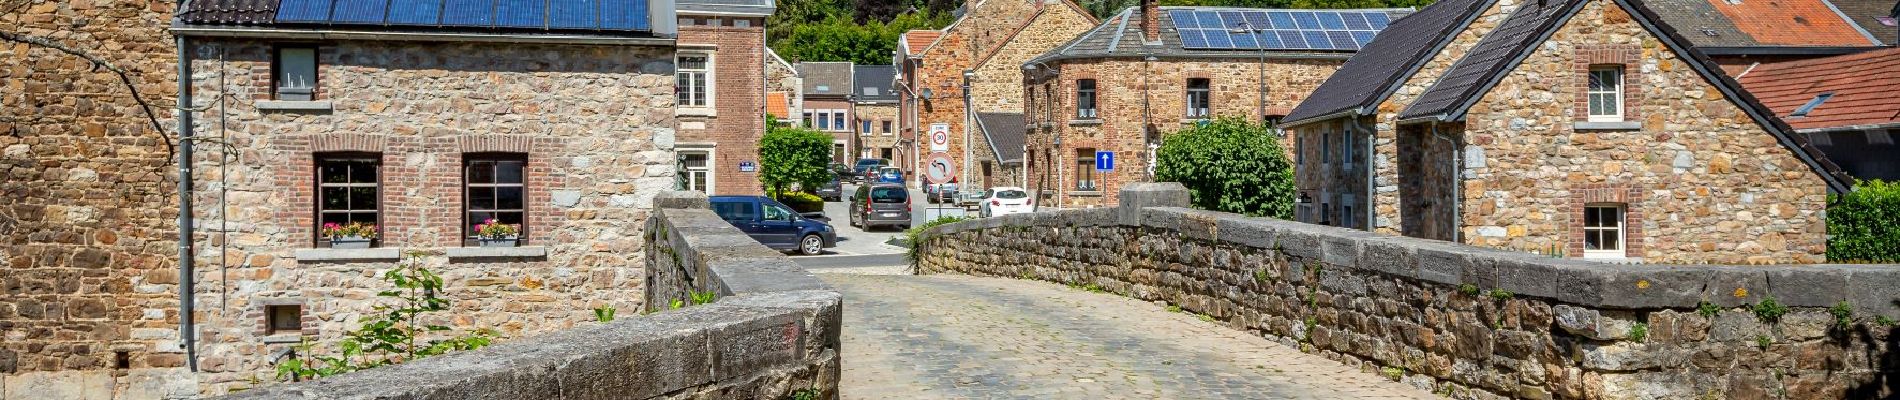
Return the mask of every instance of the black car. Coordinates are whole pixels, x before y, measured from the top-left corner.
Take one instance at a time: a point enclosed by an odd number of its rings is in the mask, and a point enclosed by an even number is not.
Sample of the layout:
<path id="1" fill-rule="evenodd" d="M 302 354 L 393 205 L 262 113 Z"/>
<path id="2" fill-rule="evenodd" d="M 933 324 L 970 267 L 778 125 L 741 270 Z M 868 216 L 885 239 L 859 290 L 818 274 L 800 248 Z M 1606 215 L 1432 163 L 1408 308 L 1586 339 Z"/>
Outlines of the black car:
<path id="1" fill-rule="evenodd" d="M 710 201 L 713 211 L 726 221 L 767 247 L 783 251 L 795 251 L 805 255 L 820 255 L 824 248 L 836 247 L 836 233 L 822 213 L 816 212 L 800 214 L 779 202 L 763 196 L 711 196 Z"/>
<path id="2" fill-rule="evenodd" d="M 835 177 L 815 191 L 815 195 L 826 201 L 841 201 L 842 197 L 842 185 L 839 177 Z"/>

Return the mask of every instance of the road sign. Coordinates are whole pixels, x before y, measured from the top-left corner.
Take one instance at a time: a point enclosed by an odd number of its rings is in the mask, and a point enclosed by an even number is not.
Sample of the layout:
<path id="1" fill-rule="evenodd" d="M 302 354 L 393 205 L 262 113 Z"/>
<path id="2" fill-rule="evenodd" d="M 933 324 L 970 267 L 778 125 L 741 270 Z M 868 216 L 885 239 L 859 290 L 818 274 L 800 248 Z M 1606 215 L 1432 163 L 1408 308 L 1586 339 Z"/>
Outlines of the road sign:
<path id="1" fill-rule="evenodd" d="M 949 133 L 949 125 L 946 123 L 935 123 L 930 125 L 929 135 L 930 147 L 930 151 L 935 152 L 943 152 L 948 151 Z"/>
<path id="2" fill-rule="evenodd" d="M 752 161 L 741 161 L 738 165 L 739 170 L 742 172 L 755 172 L 757 169 L 757 164 Z"/>
<path id="3" fill-rule="evenodd" d="M 925 170 L 924 175 L 928 182 L 934 184 L 949 183 L 955 175 L 955 165 L 947 153 L 940 152 L 936 152 L 929 155 L 926 159 Z"/>
<path id="4" fill-rule="evenodd" d="M 1095 168 L 1100 171 L 1108 171 L 1114 169 L 1114 153 L 1110 151 L 1097 151 L 1095 154 Z"/>

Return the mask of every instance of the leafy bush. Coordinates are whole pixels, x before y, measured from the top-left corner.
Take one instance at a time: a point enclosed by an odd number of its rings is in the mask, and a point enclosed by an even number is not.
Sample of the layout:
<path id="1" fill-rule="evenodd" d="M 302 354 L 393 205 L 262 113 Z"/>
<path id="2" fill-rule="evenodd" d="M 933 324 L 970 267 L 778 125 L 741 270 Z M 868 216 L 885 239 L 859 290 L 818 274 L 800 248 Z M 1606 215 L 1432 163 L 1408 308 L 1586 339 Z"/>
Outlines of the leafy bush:
<path id="1" fill-rule="evenodd" d="M 821 212 L 824 208 L 824 201 L 816 195 L 800 192 L 789 192 L 778 196 L 777 200 L 799 213 L 812 212 Z"/>
<path id="2" fill-rule="evenodd" d="M 1232 118 L 1223 118 L 1167 135 L 1156 154 L 1155 181 L 1179 182 L 1189 190 L 1192 204 L 1196 208 L 1286 219 L 1290 218 L 1297 193 L 1294 182 L 1293 168 L 1277 138 L 1267 126 Z"/>
<path id="3" fill-rule="evenodd" d="M 1900 262 L 1900 222 L 1900 186 L 1900 182 L 1872 181 L 1860 181 L 1851 192 L 1844 195 L 1830 196 L 1829 207 L 1826 213 L 1828 240 L 1827 256 L 1830 261 L 1885 263 Z"/>
<path id="4" fill-rule="evenodd" d="M 808 129 L 787 127 L 769 127 L 760 141 L 759 155 L 760 161 L 759 181 L 772 193 L 785 193 L 787 187 L 795 185 L 805 188 L 817 188 L 829 182 L 834 176 L 828 169 L 832 147 L 832 138 L 829 134 Z"/>

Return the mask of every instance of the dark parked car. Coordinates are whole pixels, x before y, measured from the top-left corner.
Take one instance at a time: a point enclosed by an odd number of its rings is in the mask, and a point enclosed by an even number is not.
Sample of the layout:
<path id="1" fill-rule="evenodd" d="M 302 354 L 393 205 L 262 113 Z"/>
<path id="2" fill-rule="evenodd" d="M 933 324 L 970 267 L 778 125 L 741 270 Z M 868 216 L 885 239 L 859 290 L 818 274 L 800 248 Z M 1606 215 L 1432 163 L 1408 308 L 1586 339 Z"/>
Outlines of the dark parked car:
<path id="1" fill-rule="evenodd" d="M 836 233 L 821 212 L 799 214 L 781 203 L 763 196 L 712 196 L 710 202 L 715 213 L 754 239 L 771 248 L 783 251 L 794 251 L 807 255 L 816 255 L 822 253 L 823 249 L 836 247 Z"/>
<path id="2" fill-rule="evenodd" d="M 956 193 L 958 190 L 958 185 L 952 181 L 952 183 L 932 184 L 926 186 L 925 191 L 928 202 L 932 204 L 945 203 L 954 203 Z"/>
<path id="3" fill-rule="evenodd" d="M 889 160 L 881 159 L 866 158 L 857 160 L 852 169 L 852 175 L 858 182 L 868 182 L 876 178 L 870 177 L 870 174 L 875 172 L 881 167 L 890 165 Z"/>
<path id="4" fill-rule="evenodd" d="M 834 162 L 829 165 L 828 170 L 832 172 L 837 178 L 848 180 L 852 178 L 854 173 L 853 168 L 842 163 Z"/>
<path id="5" fill-rule="evenodd" d="M 842 186 L 839 178 L 836 176 L 813 193 L 825 201 L 841 201 L 842 197 Z"/>
<path id="6" fill-rule="evenodd" d="M 877 170 L 875 183 L 884 183 L 905 184 L 903 170 L 896 167 L 882 167 Z"/>
<path id="7" fill-rule="evenodd" d="M 850 212 L 849 223 L 853 226 L 863 227 L 867 231 L 877 226 L 889 226 L 904 229 L 910 228 L 912 217 L 908 190 L 901 184 L 877 183 L 859 186 L 851 199 L 848 211 Z"/>

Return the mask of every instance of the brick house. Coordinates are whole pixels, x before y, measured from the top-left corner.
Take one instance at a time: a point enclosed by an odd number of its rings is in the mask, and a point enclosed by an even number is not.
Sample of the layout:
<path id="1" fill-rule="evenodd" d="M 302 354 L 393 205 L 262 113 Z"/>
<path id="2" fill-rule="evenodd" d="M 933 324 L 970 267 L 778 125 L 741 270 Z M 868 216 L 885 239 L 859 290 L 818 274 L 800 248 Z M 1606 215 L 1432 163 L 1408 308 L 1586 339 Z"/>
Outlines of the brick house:
<path id="1" fill-rule="evenodd" d="M 804 126 L 831 134 L 833 139 L 832 161 L 849 165 L 854 161 L 856 137 L 853 126 L 857 120 L 852 112 L 853 64 L 849 62 L 800 62 L 795 65 L 803 85 L 804 94 L 800 100 Z"/>
<path id="2" fill-rule="evenodd" d="M 1369 82 L 1328 82 L 1290 117 L 1287 125 L 1301 138 L 1300 190 L 1322 196 L 1303 205 L 1302 219 L 1484 246 L 1576 257 L 1668 263 L 1812 263 L 1825 261 L 1825 195 L 1847 189 L 1847 178 L 1835 165 L 1722 71 L 1720 66 L 1643 3 L 1626 0 L 1571 0 L 1500 5 L 1481 1 L 1453 0 L 1434 4 L 1418 14 L 1458 22 L 1442 40 L 1411 40 L 1409 35 L 1383 35 L 1369 48 L 1390 47 L 1389 52 L 1363 52 L 1346 66 L 1386 79 Z M 1357 181 L 1324 178 L 1370 162 Z M 1370 189 L 1376 196 L 1343 197 Z"/>
<path id="3" fill-rule="evenodd" d="M 710 0 L 676 0 L 679 56 L 676 74 L 678 130 L 676 139 L 679 174 L 685 187 L 715 195 L 762 194 L 758 171 L 758 144 L 766 127 L 764 89 L 775 82 L 766 81 L 765 75 L 776 56 L 768 58 L 764 40 L 765 20 L 774 10 L 771 0 L 714 1 Z"/>
<path id="4" fill-rule="evenodd" d="M 1900 48 L 1888 48 L 1847 55 L 1760 65 L 1739 77 L 1738 81 L 1776 115 L 1809 140 L 1810 144 L 1823 152 L 1849 175 L 1862 180 L 1877 179 L 1900 182 L 1900 146 L 1894 138 L 1900 137 L 1900 91 L 1893 90 L 1900 87 Z"/>
<path id="5" fill-rule="evenodd" d="M 1674 27 L 1694 46 L 1719 64 L 1732 77 L 1757 64 L 1809 59 L 1853 53 L 1892 43 L 1892 32 L 1887 29 L 1872 29 L 1859 23 L 1840 6 L 1880 2 L 1867 0 L 1796 0 L 1772 1 L 1683 0 L 1645 0 L 1645 4 L 1659 16 L 1659 23 Z M 1889 9 L 1894 5 L 1889 1 L 1884 6 Z"/>
<path id="6" fill-rule="evenodd" d="M 1205 7 L 1158 7 L 1152 1 L 1125 10 L 1064 45 L 1031 60 L 1021 67 L 1028 129 L 1026 163 L 1027 186 L 1046 199 L 1046 205 L 1071 208 L 1113 206 L 1122 185 L 1152 180 L 1151 159 L 1163 136 L 1209 118 L 1227 116 L 1275 122 L 1314 90 L 1358 49 L 1392 21 L 1409 14 L 1410 10 L 1272 10 Z M 1097 152 L 1113 153 L 1113 170 L 1096 170 Z M 1327 28 L 1346 35 L 1337 44 L 1326 35 Z M 1259 22 L 1257 30 L 1250 29 L 1249 17 Z M 1263 47 L 1260 35 L 1272 35 Z M 1306 33 L 1319 33 L 1309 44 Z"/>
<path id="7" fill-rule="evenodd" d="M 895 60 L 899 69 L 900 97 L 899 109 L 905 137 L 913 138 L 917 161 L 935 151 L 944 152 L 958 169 L 956 180 L 984 182 L 982 171 L 991 171 L 991 181 L 1003 174 L 1001 161 L 1014 155 L 999 155 L 973 123 L 979 112 L 1022 113 L 1021 64 L 1054 48 L 1096 25 L 1099 21 L 1069 0 L 973 0 L 966 2 L 962 16 L 940 31 L 914 31 L 902 36 Z M 933 127 L 949 133 L 949 143 L 944 150 L 933 150 L 925 138 Z M 964 88 L 967 78 L 969 88 L 967 99 Z"/>
<path id="8" fill-rule="evenodd" d="M 855 138 L 858 158 L 874 158 L 892 160 L 896 157 L 897 137 L 895 133 L 898 95 L 893 89 L 895 70 L 893 65 L 859 65 L 854 67 L 853 79 L 854 91 L 852 100 Z"/>

